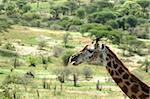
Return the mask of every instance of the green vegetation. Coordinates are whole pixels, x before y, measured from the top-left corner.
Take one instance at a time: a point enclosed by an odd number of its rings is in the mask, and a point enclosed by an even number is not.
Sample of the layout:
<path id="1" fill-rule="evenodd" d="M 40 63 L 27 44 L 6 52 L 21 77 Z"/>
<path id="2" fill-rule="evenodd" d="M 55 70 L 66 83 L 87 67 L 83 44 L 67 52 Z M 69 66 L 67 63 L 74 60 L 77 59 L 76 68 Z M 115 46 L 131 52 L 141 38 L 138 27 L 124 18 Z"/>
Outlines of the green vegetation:
<path id="1" fill-rule="evenodd" d="M 99 63 L 84 63 L 76 67 L 71 66 L 68 62 L 70 56 L 83 48 L 87 43 L 91 42 L 90 40 L 100 36 L 100 43 L 104 43 L 112 49 L 122 61 L 131 71 L 134 74 L 144 82 L 150 84 L 150 69 L 149 55 L 150 51 L 149 18 L 149 10 L 150 0 L 0 0 L 0 98 L 5 99 L 28 99 L 32 97 L 34 99 L 71 99 L 69 98 L 78 99 L 95 99 L 99 98 L 110 99 L 113 97 L 116 99 L 120 99 L 125 96 L 123 94 L 112 80 L 104 67 Z"/>

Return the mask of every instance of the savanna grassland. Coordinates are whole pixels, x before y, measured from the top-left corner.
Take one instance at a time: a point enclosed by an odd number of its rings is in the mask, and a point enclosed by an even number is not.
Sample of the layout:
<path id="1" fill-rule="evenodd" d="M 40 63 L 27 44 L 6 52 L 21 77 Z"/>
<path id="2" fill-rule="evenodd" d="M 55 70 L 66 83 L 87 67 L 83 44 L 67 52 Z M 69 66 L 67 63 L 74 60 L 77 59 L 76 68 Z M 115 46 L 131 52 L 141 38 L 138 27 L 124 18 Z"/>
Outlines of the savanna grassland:
<path id="1" fill-rule="evenodd" d="M 100 43 L 103 43 L 110 47 L 113 51 L 131 72 L 148 85 L 150 85 L 150 46 L 149 23 L 149 6 L 150 2 L 146 0 L 84 0 L 0 0 L 0 99 L 113 99 L 123 99 L 127 97 L 124 94 L 114 82 L 111 78 L 107 71 L 100 61 L 92 63 L 84 63 L 77 66 L 72 66 L 71 64 L 67 64 L 70 56 L 79 51 L 87 44 L 91 42 L 96 37 L 101 37 Z"/>

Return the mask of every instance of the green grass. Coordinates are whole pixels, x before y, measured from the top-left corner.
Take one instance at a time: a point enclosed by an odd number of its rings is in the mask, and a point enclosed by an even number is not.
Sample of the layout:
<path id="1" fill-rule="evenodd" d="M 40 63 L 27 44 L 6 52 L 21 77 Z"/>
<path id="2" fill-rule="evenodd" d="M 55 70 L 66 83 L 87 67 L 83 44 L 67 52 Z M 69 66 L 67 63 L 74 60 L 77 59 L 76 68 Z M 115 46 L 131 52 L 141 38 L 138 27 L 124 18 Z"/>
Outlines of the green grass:
<path id="1" fill-rule="evenodd" d="M 54 70 L 59 69 L 63 67 L 62 64 L 61 55 L 57 58 L 52 56 L 51 59 L 52 63 L 48 63 L 48 69 L 46 70 L 44 69 L 40 59 L 37 55 L 36 57 L 37 64 L 36 68 L 30 67 L 28 66 L 29 62 L 29 57 L 28 55 L 26 56 L 20 56 L 19 58 L 26 61 L 25 62 L 27 63 L 26 67 L 25 65 L 20 66 L 15 69 L 14 68 L 13 74 L 19 75 L 20 76 L 24 75 L 27 71 L 32 70 L 36 73 L 35 77 L 32 83 L 28 85 L 27 86 L 27 91 L 24 90 L 24 86 L 22 85 L 16 85 L 20 88 L 17 93 L 18 97 L 21 97 L 18 99 L 25 99 L 23 98 L 30 99 L 37 99 L 37 95 L 36 91 L 38 88 L 40 95 L 40 99 L 49 99 L 49 97 L 52 99 L 100 99 L 112 99 L 112 97 L 115 99 L 119 99 L 123 97 L 122 92 L 118 91 L 118 86 L 113 82 L 100 82 L 100 85 L 102 85 L 103 89 L 102 91 L 96 91 L 96 82 L 90 81 L 85 81 L 85 79 L 83 75 L 80 76 L 78 83 L 78 87 L 74 87 L 72 81 L 66 81 L 66 82 L 63 86 L 63 92 L 60 92 L 60 83 L 54 78 L 55 74 L 53 72 Z M 17 40 L 21 40 L 21 43 L 24 43 L 26 47 L 27 46 L 32 45 L 37 46 L 38 42 L 37 38 L 41 36 L 40 35 L 52 38 L 50 42 L 56 41 L 60 43 L 57 46 L 59 46 L 63 47 L 63 35 L 67 32 L 63 31 L 54 31 L 46 29 L 42 29 L 26 27 L 18 26 L 13 26 L 9 31 L 9 32 L 2 34 L 0 34 L 0 39 L 3 40 L 6 38 L 5 42 L 14 42 Z M 81 33 L 70 32 L 72 39 L 68 41 L 70 42 L 67 44 L 76 48 L 64 48 L 64 50 L 72 50 L 75 52 L 82 49 L 82 48 L 86 43 L 90 42 L 90 38 L 81 37 Z M 7 75 L 11 74 L 10 70 L 12 67 L 12 60 L 14 57 L 10 57 L 2 56 L 0 53 L 0 85 L 6 77 Z M 83 63 L 76 67 L 78 70 L 82 70 L 85 66 L 91 67 L 93 72 L 93 77 L 99 77 L 99 79 L 102 77 L 108 77 L 108 73 L 105 67 L 100 65 L 90 65 L 86 63 Z M 148 84 L 149 84 L 150 81 L 149 74 L 138 68 L 132 72 L 136 75 L 140 75 L 139 78 Z M 46 78 L 51 82 L 51 89 L 43 89 L 43 79 Z M 57 88 L 56 95 L 53 94 L 54 86 L 57 85 Z M 48 52 L 52 51 L 52 47 L 48 47 Z M 55 42 L 52 46 L 56 46 Z M 112 87 L 112 90 L 109 89 L 109 87 Z"/>

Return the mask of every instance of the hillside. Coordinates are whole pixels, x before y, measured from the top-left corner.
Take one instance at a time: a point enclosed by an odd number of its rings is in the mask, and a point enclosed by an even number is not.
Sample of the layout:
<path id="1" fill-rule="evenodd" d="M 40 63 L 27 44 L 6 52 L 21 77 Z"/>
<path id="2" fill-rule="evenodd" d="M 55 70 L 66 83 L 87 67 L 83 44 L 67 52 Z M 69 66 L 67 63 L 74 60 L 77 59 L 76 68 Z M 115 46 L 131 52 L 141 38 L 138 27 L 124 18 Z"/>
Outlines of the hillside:
<path id="1" fill-rule="evenodd" d="M 84 62 L 78 66 L 74 66 L 70 64 L 67 64 L 70 56 L 82 50 L 84 46 L 92 42 L 96 37 L 100 37 L 100 43 L 106 45 L 113 51 L 129 70 L 132 73 L 142 81 L 150 86 L 150 50 L 149 15 L 149 10 L 150 0 L 0 0 L 0 99 L 113 99 L 126 99 L 127 97 L 116 84 L 112 79 L 105 67 L 100 61 L 92 62 Z"/>
<path id="2" fill-rule="evenodd" d="M 12 89 L 12 91 L 17 93 L 16 95 L 22 99 L 23 97 L 29 99 L 27 98 L 32 97 L 34 99 L 38 98 L 37 91 L 38 91 L 40 95 L 41 96 L 38 97 L 48 99 L 45 97 L 52 97 L 53 99 L 61 97 L 62 99 L 67 98 L 76 97 L 77 99 L 89 98 L 89 99 L 99 97 L 103 97 L 106 99 L 111 99 L 108 97 L 114 96 L 115 94 L 116 99 L 120 99 L 120 97 L 124 97 L 123 96 L 121 91 L 111 79 L 106 70 L 103 66 L 99 65 L 93 66 L 95 65 L 89 65 L 86 63 L 82 64 L 78 67 L 76 69 L 81 72 L 86 66 L 92 70 L 93 74 L 92 73 L 92 78 L 87 81 L 85 79 L 83 74 L 80 74 L 78 84 L 79 87 L 73 87 L 73 84 L 71 74 L 67 81 L 63 85 L 63 91 L 61 91 L 60 85 L 62 84 L 56 79 L 58 74 L 59 76 L 59 71 L 64 68 L 62 64 L 63 63 L 61 58 L 62 54 L 61 53 L 59 58 L 52 55 L 54 55 L 53 49 L 56 47 L 63 46 L 63 35 L 67 32 L 63 31 L 53 31 L 45 29 L 34 28 L 18 26 L 14 26 L 9 30 L 10 31 L 5 33 L 0 36 L 2 41 L 6 43 L 9 42 L 15 47 L 16 51 L 19 55 L 19 61 L 22 63 L 14 69 L 12 73 L 10 68 L 13 68 L 12 64 L 15 57 L 5 56 L 1 56 L 0 60 L 1 62 L 0 67 L 0 81 L 2 85 L 4 82 L 7 82 L 6 77 L 11 74 L 12 77 L 17 77 L 15 82 L 16 82 L 15 88 L 17 88 L 17 90 Z M 149 73 L 145 73 L 141 68 L 140 70 L 140 64 L 136 62 L 143 60 L 146 56 L 140 57 L 137 54 L 133 57 L 123 57 L 121 52 L 123 51 L 117 47 L 117 46 L 105 41 L 101 41 L 103 42 L 109 46 L 119 57 L 122 60 L 129 70 L 137 76 L 146 83 L 150 85 Z M 71 37 L 69 40 L 68 45 L 72 45 L 72 48 L 66 49 L 65 50 L 77 51 L 81 49 L 83 46 L 91 41 L 90 38 L 86 37 L 81 37 L 81 34 L 79 33 L 70 32 Z M 50 61 L 52 61 L 47 64 L 47 68 L 45 71 L 44 65 L 41 61 L 41 54 L 46 56 L 50 56 Z M 29 59 L 28 59 L 30 55 L 34 55 L 35 58 L 36 56 L 36 62 L 37 66 L 35 67 L 30 67 L 28 66 L 30 63 Z M 45 40 L 46 40 L 47 44 L 47 46 L 42 49 L 38 49 L 38 45 L 40 41 L 39 42 L 40 39 Z M 19 83 L 19 77 L 25 77 L 24 79 L 32 80 L 28 84 L 28 85 L 24 85 L 24 83 Z M 100 81 L 100 86 L 102 86 L 102 91 L 96 91 L 95 87 L 98 80 Z M 33 80 L 30 76 L 26 78 L 26 73 L 30 71 L 34 72 L 35 77 Z M 43 85 L 44 81 L 49 84 L 50 88 L 43 88 Z M 53 94 L 55 86 L 57 86 L 56 95 Z M 69 68 L 73 69 L 74 67 L 69 65 L 67 68 L 69 69 Z M 8 87 L 14 88 L 12 85 Z M 26 86 L 26 90 L 22 87 L 24 87 Z M 24 91 L 26 94 L 23 95 Z M 78 95 L 82 96 L 79 98 Z M 7 40 L 3 38 L 8 38 Z M 58 73 L 54 73 L 54 72 L 58 72 Z M 13 35 L 15 34 L 16 36 Z M 24 36 L 27 35 L 29 36 Z"/>

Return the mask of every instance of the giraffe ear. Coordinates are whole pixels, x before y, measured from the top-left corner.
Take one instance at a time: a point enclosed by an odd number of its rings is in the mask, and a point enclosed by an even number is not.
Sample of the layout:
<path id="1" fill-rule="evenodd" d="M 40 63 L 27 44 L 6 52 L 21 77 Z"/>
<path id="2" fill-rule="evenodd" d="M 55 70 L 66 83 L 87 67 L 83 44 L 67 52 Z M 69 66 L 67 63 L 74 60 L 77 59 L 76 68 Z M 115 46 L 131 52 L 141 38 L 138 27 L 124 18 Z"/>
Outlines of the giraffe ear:
<path id="1" fill-rule="evenodd" d="M 100 39 L 100 37 L 98 37 L 96 38 L 96 42 L 97 44 Z"/>

